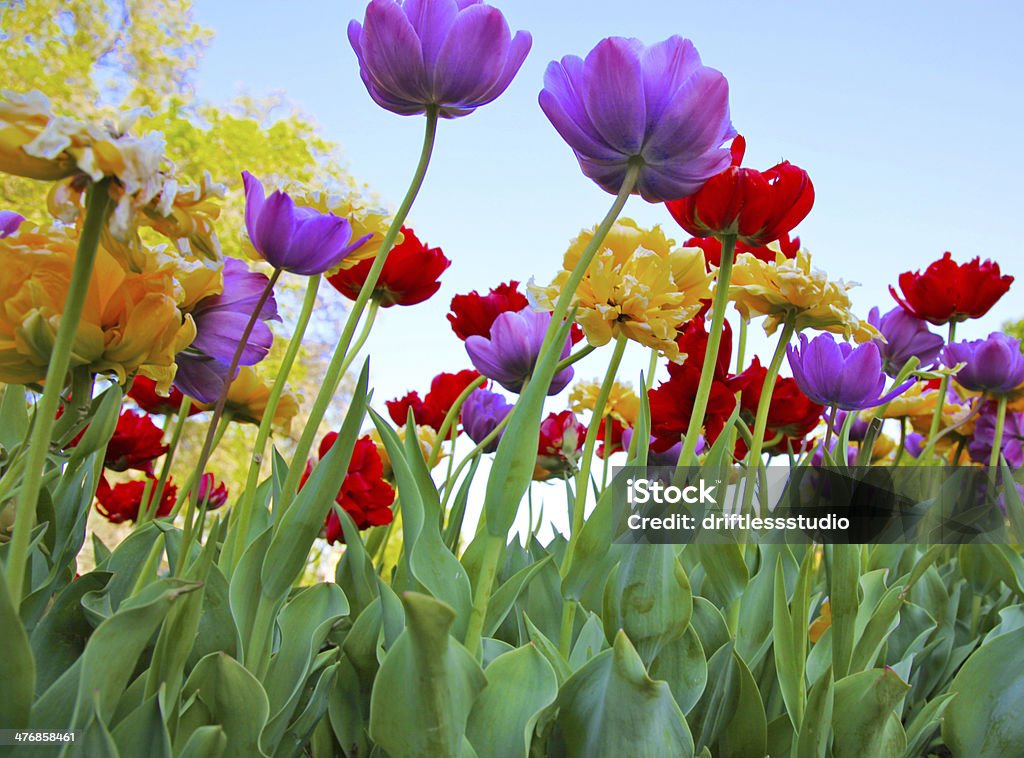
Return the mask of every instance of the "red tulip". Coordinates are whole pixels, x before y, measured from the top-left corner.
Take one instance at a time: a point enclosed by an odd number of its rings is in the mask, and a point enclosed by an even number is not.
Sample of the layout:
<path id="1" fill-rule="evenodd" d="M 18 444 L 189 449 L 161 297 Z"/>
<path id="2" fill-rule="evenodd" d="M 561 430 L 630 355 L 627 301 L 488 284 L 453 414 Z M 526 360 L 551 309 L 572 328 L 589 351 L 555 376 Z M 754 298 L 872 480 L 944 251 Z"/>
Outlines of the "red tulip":
<path id="1" fill-rule="evenodd" d="M 227 502 L 228 494 L 226 486 L 223 482 L 217 483 L 213 473 L 204 473 L 200 479 L 198 495 L 199 504 L 206 502 L 207 512 L 217 510 Z"/>
<path id="2" fill-rule="evenodd" d="M 156 381 L 140 375 L 135 377 L 131 388 L 127 393 L 141 410 L 151 414 L 160 415 L 168 415 L 177 414 L 184 396 L 177 388 L 172 387 L 168 396 L 164 397 L 156 392 Z M 189 411 L 189 416 L 202 412 L 201 408 L 193 401 Z"/>
<path id="3" fill-rule="evenodd" d="M 693 237 L 684 244 L 688 247 L 698 247 L 702 249 L 708 266 L 719 267 L 721 263 L 722 243 L 714 237 Z M 760 260 L 767 262 L 772 262 L 776 259 L 777 251 L 767 246 L 751 246 L 737 241 L 734 254 L 750 253 Z M 800 237 L 790 238 L 788 232 L 781 235 L 778 240 L 779 250 L 788 258 L 794 258 L 800 250 Z"/>
<path id="4" fill-rule="evenodd" d="M 668 380 L 648 392 L 651 416 L 652 449 L 657 452 L 663 452 L 678 443 L 688 430 L 701 374 L 702 360 L 688 360 L 674 368 Z M 704 434 L 708 444 L 713 444 L 721 433 L 736 404 L 735 393 L 743 388 L 743 379 L 733 376 L 722 376 L 716 372 L 712 382 L 704 423 Z"/>
<path id="5" fill-rule="evenodd" d="M 152 497 L 157 485 L 155 477 L 147 474 L 145 479 L 119 483 L 111 487 L 105 477 L 100 478 L 96 494 L 98 511 L 114 524 L 138 520 L 143 495 L 149 482 L 149 496 Z M 177 487 L 168 479 L 155 515 L 161 517 L 168 515 L 175 504 L 177 493 Z"/>
<path id="6" fill-rule="evenodd" d="M 952 260 L 951 252 L 946 252 L 941 259 L 932 263 L 922 272 L 905 272 L 899 276 L 899 285 L 903 294 L 902 299 L 891 285 L 890 292 L 900 305 L 911 315 L 937 325 L 983 317 L 1007 291 L 1014 280 L 1012 276 L 1001 276 L 999 264 L 988 260 L 983 261 L 978 257 L 964 264 L 958 264 Z"/>
<path id="7" fill-rule="evenodd" d="M 571 410 L 551 414 L 541 422 L 538 445 L 538 455 L 533 479 L 543 480 L 554 478 L 566 478 L 576 471 L 576 466 L 587 431 L 585 426 L 579 422 Z"/>
<path id="8" fill-rule="evenodd" d="M 491 289 L 487 295 L 480 295 L 476 290 L 464 295 L 456 295 L 451 302 L 451 311 L 447 317 L 459 339 L 464 340 L 473 335 L 489 338 L 492 324 L 498 315 L 509 311 L 518 312 L 529 305 L 526 295 L 518 291 L 519 282 L 511 281 Z"/>
<path id="9" fill-rule="evenodd" d="M 764 246 L 792 230 L 810 211 L 814 201 L 813 185 L 806 171 L 785 161 L 763 172 L 739 166 L 745 149 L 745 142 L 741 136 L 733 141 L 733 165 L 711 178 L 694 195 L 665 203 L 667 208 L 680 226 L 695 237 L 736 235 L 739 242 L 756 247 Z"/>
<path id="10" fill-rule="evenodd" d="M 782 435 L 772 446 L 765 446 L 765 452 L 772 454 L 798 453 L 807 449 L 808 443 L 804 438 L 817 427 L 825 407 L 810 400 L 799 388 L 795 379 L 788 377 L 778 378 L 773 390 L 767 417 L 766 440 Z M 745 385 L 741 393 L 741 418 L 753 429 L 767 371 L 756 356 L 752 363 L 742 374 Z M 743 457 L 747 451 L 746 443 L 741 437 L 736 443 L 736 457 Z"/>
<path id="11" fill-rule="evenodd" d="M 435 376 L 431 383 L 431 389 L 422 400 L 417 392 L 410 392 L 401 398 L 385 402 L 393 422 L 400 426 L 406 423 L 409 409 L 413 409 L 413 414 L 416 424 L 429 426 L 439 432 L 444 419 L 461 393 L 481 375 L 473 369 L 468 369 L 455 373 L 442 373 Z"/>
<path id="12" fill-rule="evenodd" d="M 383 308 L 395 305 L 409 306 L 425 301 L 437 292 L 440 287 L 439 277 L 451 264 L 440 248 L 430 248 L 416 237 L 411 229 L 402 226 L 404 241 L 392 249 L 382 269 L 372 296 Z M 354 302 L 368 277 L 374 259 L 370 258 L 328 277 L 328 282 L 344 296 Z"/>
<path id="13" fill-rule="evenodd" d="M 134 468 L 151 474 L 154 460 L 167 452 L 168 446 L 163 444 L 163 431 L 154 424 L 150 416 L 130 411 L 123 411 L 119 417 L 115 431 L 107 447 L 104 466 L 115 471 L 123 471 Z"/>

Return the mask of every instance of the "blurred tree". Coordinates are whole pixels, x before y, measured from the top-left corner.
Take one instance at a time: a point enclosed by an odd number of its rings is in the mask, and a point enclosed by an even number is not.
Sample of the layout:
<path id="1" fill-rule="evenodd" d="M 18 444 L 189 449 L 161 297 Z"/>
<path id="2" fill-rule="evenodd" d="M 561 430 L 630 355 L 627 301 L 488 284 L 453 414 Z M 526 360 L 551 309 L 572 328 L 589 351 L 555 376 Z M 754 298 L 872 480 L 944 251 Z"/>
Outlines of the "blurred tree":
<path id="1" fill-rule="evenodd" d="M 1021 340 L 1022 345 L 1022 349 L 1024 349 L 1024 318 L 1015 322 L 1006 322 L 1003 326 L 1004 332 L 1011 336 Z"/>
<path id="2" fill-rule="evenodd" d="M 161 131 L 166 137 L 167 153 L 183 183 L 198 179 L 206 172 L 228 189 L 217 228 L 225 254 L 245 257 L 242 249 L 244 204 L 239 173 L 245 168 L 260 177 L 285 179 L 331 193 L 363 192 L 343 167 L 339 146 L 321 135 L 315 123 L 280 94 L 262 95 L 243 94 L 228 103 L 210 103 L 197 98 L 193 83 L 203 52 L 215 35 L 195 20 L 191 0 L 0 0 L 0 33 L 5 59 L 0 71 L 0 88 L 20 92 L 39 90 L 49 97 L 54 112 L 94 120 L 111 119 L 131 107 L 147 109 L 132 131 Z M 237 494 L 245 477 L 255 427 L 233 424 L 209 466 Z M 48 184 L 0 174 L 0 208 L 15 209 L 34 222 L 45 223 Z M 317 390 L 331 346 L 317 340 L 318 326 L 312 322 L 308 339 L 290 377 L 290 385 L 310 403 Z M 266 367 L 272 376 L 284 351 L 306 280 L 285 276 L 277 290 L 284 321 Z M 175 478 L 182 482 L 201 442 L 205 425 L 190 422 L 175 468 Z M 313 321 L 338 324 L 345 310 L 342 300 L 331 288 L 323 286 Z M 348 390 L 345 385 L 324 427 L 336 426 Z M 307 415 L 301 411 L 292 426 L 295 434 L 302 430 Z M 287 456 L 292 440 L 278 438 L 275 443 Z"/>

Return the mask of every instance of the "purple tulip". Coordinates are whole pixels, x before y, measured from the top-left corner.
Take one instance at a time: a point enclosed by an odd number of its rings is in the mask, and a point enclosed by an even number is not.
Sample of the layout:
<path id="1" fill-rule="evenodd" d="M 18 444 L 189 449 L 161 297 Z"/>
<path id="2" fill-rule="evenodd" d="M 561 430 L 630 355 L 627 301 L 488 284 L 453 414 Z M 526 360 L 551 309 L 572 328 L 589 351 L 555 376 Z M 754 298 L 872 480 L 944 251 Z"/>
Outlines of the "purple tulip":
<path id="1" fill-rule="evenodd" d="M 358 59 L 361 77 L 370 96 L 382 107 L 400 115 L 420 115 L 429 107 L 437 108 L 440 116 L 450 118 L 464 116 L 495 99 L 505 91 L 520 68 L 532 44 L 531 34 L 521 31 L 512 36 L 504 16 L 495 8 L 475 0 L 372 0 L 367 7 L 362 26 L 354 19 L 348 26 L 348 37 Z"/>
<path id="2" fill-rule="evenodd" d="M 968 446 L 968 451 L 973 461 L 989 464 L 995 437 L 997 418 L 997 404 L 987 401 L 975 423 L 973 437 Z M 1006 414 L 1000 449 L 1002 456 L 1012 470 L 1024 467 L 1024 413 L 1012 412 Z"/>
<path id="3" fill-rule="evenodd" d="M 500 424 L 511 411 L 513 406 L 507 402 L 502 395 L 479 387 L 468 396 L 461 409 L 463 427 L 467 435 L 475 442 L 479 444 Z M 502 435 L 503 430 L 483 449 L 483 453 L 490 453 L 495 451 Z"/>
<path id="4" fill-rule="evenodd" d="M 816 446 L 811 459 L 811 466 L 815 468 L 819 468 L 825 464 L 824 444 L 823 443 Z M 857 446 L 852 444 L 847 446 L 847 465 L 851 467 L 855 466 L 859 451 Z M 830 456 L 835 462 L 838 443 L 838 439 L 832 439 L 828 447 Z M 840 465 L 837 460 L 836 465 Z"/>
<path id="5" fill-rule="evenodd" d="M 0 239 L 4 238 L 16 232 L 20 225 L 24 221 L 24 217 L 14 211 L 0 211 Z"/>
<path id="6" fill-rule="evenodd" d="M 886 378 L 882 372 L 881 357 L 878 346 L 871 341 L 854 348 L 846 342 L 838 343 L 830 333 L 824 333 L 809 342 L 805 335 L 800 335 L 800 347 L 787 347 L 788 359 L 799 388 L 814 402 L 848 411 L 857 411 L 883 404 L 898 396 L 913 384 L 913 379 L 905 382 L 881 397 Z"/>
<path id="7" fill-rule="evenodd" d="M 942 361 L 949 368 L 961 363 L 967 364 L 956 374 L 956 381 L 967 390 L 997 394 L 1007 393 L 1024 383 L 1024 355 L 1022 355 L 1019 341 L 999 332 L 993 332 L 986 339 L 951 343 L 942 352 Z"/>
<path id="8" fill-rule="evenodd" d="M 944 344 L 943 338 L 929 331 L 927 322 L 913 316 L 901 307 L 896 307 L 881 317 L 879 308 L 875 307 L 870 310 L 868 318 L 869 323 L 880 331 L 885 339 L 875 339 L 883 361 L 883 370 L 891 377 L 895 377 L 911 357 L 918 357 L 921 366 L 930 366 L 935 363 Z"/>
<path id="9" fill-rule="evenodd" d="M 338 266 L 343 259 L 372 236 L 368 234 L 351 243 L 352 229 L 349 220 L 334 215 L 321 213 L 311 208 L 297 207 L 287 193 L 276 191 L 266 198 L 261 182 L 246 170 L 242 173 L 246 198 L 245 221 L 249 239 L 262 257 L 275 268 L 301 275 L 321 274 Z"/>
<path id="10" fill-rule="evenodd" d="M 682 450 L 682 441 L 661 452 L 657 452 L 652 448 L 648 449 L 647 466 L 677 467 Z M 627 427 L 623 430 L 621 441 L 622 446 L 627 452 L 631 444 L 633 430 Z M 704 452 L 706 445 L 703 435 L 699 435 L 695 451 L 698 455 Z M 654 443 L 656 437 L 652 436 L 649 442 Z"/>
<path id="11" fill-rule="evenodd" d="M 474 366 L 481 374 L 497 382 L 509 391 L 519 392 L 533 372 L 551 317 L 550 312 L 535 312 L 528 307 L 518 312 L 507 312 L 498 316 L 491 326 L 489 338 L 473 335 L 465 341 L 467 351 Z M 554 395 L 562 391 L 572 379 L 574 372 L 571 366 L 556 373 L 548 390 L 548 395 Z M 571 340 L 567 335 L 560 357 L 565 358 L 570 354 Z"/>
<path id="12" fill-rule="evenodd" d="M 228 369 L 247 325 L 269 280 L 264 274 L 251 272 L 243 261 L 228 258 L 225 262 L 222 293 L 203 298 L 189 311 L 196 325 L 197 337 L 187 349 L 176 356 L 177 372 L 174 384 L 180 391 L 204 403 L 216 403 L 228 378 Z M 273 333 L 265 322 L 271 320 L 280 320 L 275 299 L 272 293 L 262 307 L 241 354 L 239 365 L 253 365 L 265 358 L 273 342 Z"/>
<path id="13" fill-rule="evenodd" d="M 849 439 L 852 442 L 859 442 L 865 439 L 870 426 L 870 421 L 862 418 L 857 414 L 855 418 L 850 422 Z M 840 411 L 835 414 L 835 419 L 826 419 L 835 434 L 840 434 L 849 414 L 847 411 Z"/>
<path id="14" fill-rule="evenodd" d="M 924 435 L 914 432 L 908 434 L 905 440 L 905 449 L 908 454 L 915 459 L 919 457 L 923 451 L 925 446 L 925 439 Z"/>
<path id="15" fill-rule="evenodd" d="M 549 64 L 538 101 L 550 121 L 574 152 L 584 174 L 608 192 L 618 194 L 630 163 L 642 166 L 635 192 L 651 203 L 691 196 L 711 177 L 730 166 L 731 154 L 722 145 L 736 135 L 729 118 L 728 83 L 719 71 L 704 66 L 691 41 L 675 36 L 646 48 L 640 40 L 615 37 L 602 40 L 584 59 L 569 55 Z"/>

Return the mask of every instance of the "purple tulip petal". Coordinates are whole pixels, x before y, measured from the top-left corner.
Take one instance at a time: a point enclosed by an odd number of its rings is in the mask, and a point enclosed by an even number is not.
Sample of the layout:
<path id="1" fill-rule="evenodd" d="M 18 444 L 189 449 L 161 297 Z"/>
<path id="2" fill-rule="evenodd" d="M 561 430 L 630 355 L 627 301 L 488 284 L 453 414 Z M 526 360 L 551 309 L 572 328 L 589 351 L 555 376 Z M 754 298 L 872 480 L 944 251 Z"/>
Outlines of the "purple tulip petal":
<path id="1" fill-rule="evenodd" d="M 175 359 L 178 367 L 173 385 L 183 393 L 203 403 L 210 404 L 217 402 L 228 379 L 228 365 L 208 357 L 191 355 L 187 351 L 178 354 Z"/>
<path id="2" fill-rule="evenodd" d="M 479 95 L 475 101 L 477 105 L 487 104 L 502 94 L 508 87 L 520 69 L 532 46 L 532 36 L 528 32 L 518 31 L 513 38 L 507 53 L 504 66 L 500 74 L 486 91 Z"/>
<path id="3" fill-rule="evenodd" d="M 877 346 L 870 341 L 855 348 L 847 358 L 840 371 L 836 394 L 842 406 L 850 410 L 858 409 L 860 401 L 875 397 L 884 385 L 884 377 L 881 372 L 881 359 Z"/>
<path id="4" fill-rule="evenodd" d="M 425 72 L 433 72 L 441 49 L 452 28 L 460 9 L 459 4 L 453 0 L 406 0 L 403 9 L 420 41 Z"/>
<path id="5" fill-rule="evenodd" d="M 585 108 L 578 88 L 583 80 L 583 61 L 576 56 L 566 56 L 560 61 L 549 64 L 545 72 L 544 87 L 539 96 L 540 106 L 559 134 L 571 147 L 591 160 L 620 161 L 625 164 L 624 155 L 610 146 L 600 138 Z"/>
<path id="6" fill-rule="evenodd" d="M 502 74 L 510 43 L 511 33 L 501 12 L 490 6 L 476 5 L 459 13 L 439 53 L 432 80 L 432 93 L 436 102 L 463 102 L 474 105 L 477 97 L 487 92 L 491 85 Z"/>
<path id="7" fill-rule="evenodd" d="M 236 351 L 241 337 L 252 316 L 246 314 L 229 312 L 218 312 L 205 315 L 197 324 L 197 335 L 191 346 L 229 365 Z M 252 365 L 259 362 L 266 356 L 273 341 L 273 333 L 263 321 L 257 321 L 254 325 L 239 363 L 243 365 Z"/>
<path id="8" fill-rule="evenodd" d="M 266 199 L 255 225 L 255 235 L 252 241 L 255 247 L 273 267 L 288 269 L 293 262 L 290 258 L 290 244 L 293 233 L 294 221 L 294 203 L 288 195 L 277 190 Z"/>
<path id="9" fill-rule="evenodd" d="M 7 237 L 16 232 L 21 224 L 24 220 L 23 216 L 14 211 L 0 211 L 0 239 Z"/>
<path id="10" fill-rule="evenodd" d="M 605 141 L 627 155 L 638 155 L 644 142 L 646 108 L 640 54 L 643 48 L 637 39 L 608 38 L 599 43 L 586 58 L 584 64 L 588 74 L 581 89 L 584 104 L 594 126 Z"/>
<path id="11" fill-rule="evenodd" d="M 298 223 L 292 242 L 292 259 L 298 262 L 290 269 L 295 273 L 310 275 L 323 272 L 336 267 L 349 252 L 346 247 L 351 238 L 351 226 L 349 220 L 334 215 L 318 215 L 304 219 Z"/>
<path id="12" fill-rule="evenodd" d="M 375 86 L 395 97 L 414 103 L 422 104 L 430 101 L 420 40 L 401 6 L 391 0 L 372 0 L 367 8 L 359 40 L 364 65 L 360 67 L 367 72 Z"/>
<path id="13" fill-rule="evenodd" d="M 651 162 L 658 162 L 670 156 L 684 155 L 695 158 L 711 151 L 716 160 L 702 169 L 716 168 L 707 178 L 727 168 L 732 160 L 728 150 L 722 149 L 716 151 L 733 132 L 729 118 L 728 82 L 718 70 L 702 67 L 692 74 L 666 108 L 662 118 L 652 130 L 645 146 L 644 155 Z"/>
<path id="14" fill-rule="evenodd" d="M 255 244 L 256 234 L 256 223 L 262 211 L 265 201 L 265 193 L 261 182 L 248 171 L 243 171 L 242 175 L 246 202 L 245 211 L 245 222 L 248 235 L 251 241 Z"/>
<path id="15" fill-rule="evenodd" d="M 641 53 L 648 132 L 647 137 L 651 136 L 650 131 L 661 119 L 666 109 L 676 98 L 679 90 L 701 65 L 701 59 L 692 42 L 676 35 L 647 48 Z"/>

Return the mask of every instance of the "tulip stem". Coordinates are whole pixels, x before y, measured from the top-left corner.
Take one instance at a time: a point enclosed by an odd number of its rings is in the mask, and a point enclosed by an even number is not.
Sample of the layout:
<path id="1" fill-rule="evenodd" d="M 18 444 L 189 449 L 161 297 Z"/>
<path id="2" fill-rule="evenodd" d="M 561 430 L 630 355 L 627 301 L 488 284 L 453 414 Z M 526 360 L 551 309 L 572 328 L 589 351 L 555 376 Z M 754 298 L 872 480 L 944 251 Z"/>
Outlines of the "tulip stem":
<path id="1" fill-rule="evenodd" d="M 462 406 L 472 392 L 486 383 L 487 377 L 479 376 L 461 392 L 446 414 L 438 432 L 439 444 L 432 450 L 427 463 L 428 470 L 432 469 L 439 459 L 442 448 L 440 442 L 449 437 L 449 432 L 456 426 Z M 454 435 L 452 441 L 452 455 L 454 458 Z"/>
<path id="2" fill-rule="evenodd" d="M 15 521 L 6 564 L 6 576 L 13 608 L 18 609 L 23 595 L 23 586 L 29 559 L 30 536 L 36 522 L 36 510 L 51 442 L 56 413 L 70 364 L 72 349 L 87 295 L 103 227 L 106 221 L 109 199 L 109 179 L 104 179 L 88 188 L 86 204 L 86 214 L 79 238 L 67 294 L 50 356 L 42 395 L 36 406 L 31 434 L 29 440 L 21 492 L 17 502 Z"/>
<path id="3" fill-rule="evenodd" d="M 245 486 L 238 503 L 229 516 L 234 533 L 232 551 L 229 557 L 231 569 L 238 564 L 247 545 L 246 540 L 254 507 L 259 478 L 276 411 L 285 388 L 287 379 L 299 351 L 315 305 L 322 276 L 318 274 L 308 278 L 304 297 L 293 334 L 289 342 L 273 385 L 259 426 L 247 475 Z"/>
<path id="4" fill-rule="evenodd" d="M 188 419 L 191 406 L 191 398 L 183 396 L 176 416 L 175 425 L 157 484 L 148 501 L 144 500 L 144 506 L 136 523 L 136 527 L 152 519 L 164 494 L 177 447 L 182 436 L 185 423 Z"/>
<path id="5" fill-rule="evenodd" d="M 758 404 L 748 461 L 748 474 L 744 494 L 743 512 L 749 512 L 753 501 L 754 481 L 759 472 L 768 416 L 773 392 L 787 347 L 795 331 L 795 319 L 791 316 L 785 322 L 776 348 L 764 379 Z"/>
<path id="6" fill-rule="evenodd" d="M 259 321 L 261 312 L 272 295 L 274 287 L 282 272 L 282 268 L 274 268 L 247 322 L 228 367 L 226 378 L 215 406 L 199 457 L 195 465 L 194 475 L 189 488 L 189 494 L 185 510 L 181 551 L 182 559 L 178 561 L 176 576 L 180 576 L 184 570 L 193 534 L 193 525 L 194 513 L 198 506 L 199 489 L 209 457 L 213 450 L 220 420 L 224 413 L 230 388 L 255 325 Z"/>
<path id="7" fill-rule="evenodd" d="M 720 239 L 722 247 L 721 264 L 718 271 L 712 311 L 712 319 L 698 387 L 679 462 L 679 466 L 689 466 L 694 457 L 698 439 L 702 429 L 711 392 L 724 327 L 725 313 L 728 303 L 729 289 L 735 255 L 736 235 L 723 235 Z"/>
<path id="8" fill-rule="evenodd" d="M 584 358 L 596 350 L 595 346 L 588 344 L 582 348 L 564 359 L 557 364 L 555 372 L 556 374 L 560 372 Z"/>
<path id="9" fill-rule="evenodd" d="M 934 439 L 938 433 L 942 418 L 945 400 L 950 381 L 950 376 L 947 372 L 942 378 L 940 382 L 939 395 L 929 431 L 929 440 Z M 952 344 L 955 340 L 956 326 L 957 322 L 951 321 L 949 324 L 949 335 L 947 344 Z"/>
<path id="10" fill-rule="evenodd" d="M 996 423 L 989 464 L 989 468 L 992 472 L 996 471 L 1000 462 L 1001 448 L 1007 410 L 1008 396 L 1004 394 L 999 397 L 997 409 Z M 959 455 L 953 460 L 953 465 L 959 464 Z"/>
<path id="11" fill-rule="evenodd" d="M 512 413 L 508 413 L 496 426 L 491 432 L 487 435 L 461 460 L 449 477 L 448 476 L 444 485 L 445 493 L 442 503 L 442 511 L 446 506 L 455 484 L 462 471 L 465 467 L 473 458 L 484 450 L 502 431 L 508 423 Z"/>
<path id="12" fill-rule="evenodd" d="M 739 322 L 737 358 L 736 369 L 737 374 L 742 373 L 744 366 L 746 346 L 748 337 L 748 321 L 741 318 Z"/>
<path id="13" fill-rule="evenodd" d="M 369 304 L 365 320 L 358 336 L 347 352 L 341 370 L 341 376 L 344 376 L 350 366 L 366 342 L 369 336 L 378 314 L 380 305 L 378 300 L 374 299 Z"/>
<path id="14" fill-rule="evenodd" d="M 492 588 L 505 544 L 505 539 L 486 533 L 484 540 L 483 554 L 473 600 L 473 604 L 468 622 L 465 641 L 465 647 L 472 656 L 476 657 L 480 649 L 482 632 Z"/>
<path id="15" fill-rule="evenodd" d="M 346 356 L 357 326 L 377 284 L 382 269 L 413 203 L 422 185 L 434 146 L 437 128 L 438 114 L 436 106 L 428 106 L 426 112 L 424 140 L 418 164 L 409 187 L 387 231 L 365 281 L 362 286 L 349 314 L 313 405 L 310 416 L 298 442 L 280 497 L 282 504 L 289 504 L 294 497 L 321 420 L 324 416 L 344 373 Z"/>

